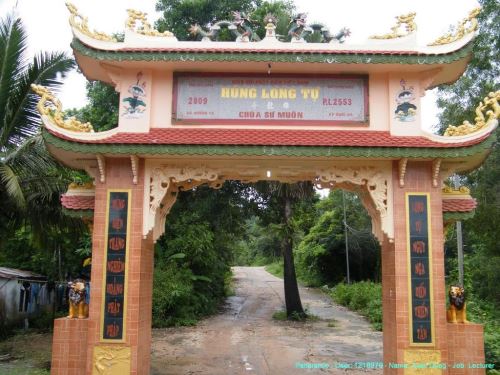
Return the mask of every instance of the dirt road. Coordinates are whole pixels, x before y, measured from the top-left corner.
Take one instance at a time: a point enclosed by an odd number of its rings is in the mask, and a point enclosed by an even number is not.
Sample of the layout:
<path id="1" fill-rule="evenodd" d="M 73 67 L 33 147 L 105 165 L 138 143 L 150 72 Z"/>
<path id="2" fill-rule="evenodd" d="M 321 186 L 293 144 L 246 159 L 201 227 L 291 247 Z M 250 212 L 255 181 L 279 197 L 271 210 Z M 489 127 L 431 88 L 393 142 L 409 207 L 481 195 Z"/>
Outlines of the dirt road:
<path id="1" fill-rule="evenodd" d="M 227 300 L 227 305 L 222 313 L 205 320 L 195 327 L 157 329 L 153 331 L 152 360 L 152 375 L 185 375 L 189 374 L 222 375 L 257 374 L 261 375 L 330 374 L 382 374 L 382 370 L 342 369 L 346 366 L 357 367 L 382 362 L 382 333 L 373 331 L 366 320 L 340 306 L 333 304 L 327 296 L 314 289 L 300 288 L 303 305 L 320 320 L 311 322 L 298 322 L 276 321 L 272 319 L 273 313 L 284 308 L 283 281 L 265 271 L 263 267 L 234 267 L 236 294 Z"/>

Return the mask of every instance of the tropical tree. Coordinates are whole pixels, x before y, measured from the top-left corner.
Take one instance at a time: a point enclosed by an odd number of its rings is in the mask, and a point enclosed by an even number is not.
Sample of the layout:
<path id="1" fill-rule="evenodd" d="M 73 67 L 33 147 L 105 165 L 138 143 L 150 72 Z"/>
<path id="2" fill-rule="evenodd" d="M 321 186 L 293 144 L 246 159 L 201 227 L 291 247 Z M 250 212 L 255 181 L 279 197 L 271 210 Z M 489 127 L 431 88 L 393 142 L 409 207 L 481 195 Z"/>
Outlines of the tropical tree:
<path id="1" fill-rule="evenodd" d="M 267 201 L 267 209 L 272 213 L 277 214 L 280 221 L 281 233 L 281 251 L 283 256 L 284 268 L 283 267 L 285 301 L 287 316 L 293 318 L 297 317 L 302 318 L 306 316 L 300 299 L 294 262 L 293 249 L 295 226 L 292 219 L 294 206 L 301 201 L 314 198 L 314 188 L 312 182 L 282 183 L 275 181 L 266 181 L 256 184 L 256 189 Z"/>
<path id="2" fill-rule="evenodd" d="M 74 116 L 79 120 L 83 122 L 90 122 L 96 132 L 110 130 L 118 125 L 119 95 L 111 85 L 98 81 L 88 81 L 86 85 L 88 104 L 81 108 L 69 110 L 65 113 L 69 116 Z"/>
<path id="3" fill-rule="evenodd" d="M 485 362 L 495 364 L 497 368 L 500 363 L 500 327 L 498 319 L 498 308 L 500 304 L 500 294 L 498 286 L 500 282 L 500 275 L 498 271 L 500 266 L 500 195 L 500 148 L 497 141 L 493 147 L 490 155 L 480 168 L 461 177 L 462 182 L 470 186 L 472 195 L 476 198 L 478 204 L 474 217 L 464 222 L 464 283 L 467 289 L 468 307 L 467 311 L 471 321 L 484 323 L 485 337 Z M 449 125 L 461 124 L 465 120 L 472 121 L 475 117 L 474 110 L 480 101 L 491 91 L 500 90 L 500 62 L 499 58 L 500 42 L 500 9 L 498 0 L 479 0 L 482 10 L 478 17 L 479 31 L 473 46 L 473 56 L 463 76 L 453 85 L 440 87 L 438 94 L 438 105 L 441 109 L 440 124 L 441 131 Z M 446 242 L 447 268 L 451 282 L 456 282 L 456 238 Z M 500 130 L 496 129 L 496 136 L 500 137 Z"/>
<path id="4" fill-rule="evenodd" d="M 500 233 L 498 229 L 500 225 L 500 148 L 496 142 L 489 157 L 481 167 L 475 171 L 462 176 L 462 181 L 470 186 L 478 204 L 474 217 L 464 223 L 465 257 L 470 257 L 471 265 L 465 273 L 472 277 L 473 292 L 482 298 L 492 301 L 500 306 L 500 294 L 496 286 L 500 281 L 498 266 L 500 262 Z M 479 25 L 479 33 L 475 40 L 473 51 L 473 56 L 464 74 L 457 82 L 452 85 L 440 87 L 438 94 L 438 105 L 442 110 L 440 117 L 440 130 L 442 131 L 449 125 L 461 124 L 465 120 L 471 120 L 475 118 L 474 110 L 479 103 L 489 92 L 498 90 L 500 86 L 500 61 L 498 52 L 500 48 L 500 8 L 497 0 L 479 0 L 482 10 L 478 17 Z M 456 255 L 455 240 L 447 243 L 447 252 L 453 259 Z M 497 136 L 500 136 L 500 130 L 497 128 Z"/>
<path id="5" fill-rule="evenodd" d="M 0 20 L 0 208 L 0 240 L 11 233 L 5 229 L 22 220 L 26 220 L 36 227 L 43 228 L 59 219 L 62 215 L 44 214 L 44 208 L 57 201 L 59 194 L 67 185 L 68 171 L 60 167 L 50 156 L 46 150 L 40 134 L 40 118 L 36 109 L 38 99 L 31 91 L 30 84 L 41 84 L 55 91 L 61 84 L 60 79 L 74 67 L 74 62 L 63 53 L 39 53 L 30 61 L 27 51 L 27 36 L 20 19 L 9 15 Z"/>

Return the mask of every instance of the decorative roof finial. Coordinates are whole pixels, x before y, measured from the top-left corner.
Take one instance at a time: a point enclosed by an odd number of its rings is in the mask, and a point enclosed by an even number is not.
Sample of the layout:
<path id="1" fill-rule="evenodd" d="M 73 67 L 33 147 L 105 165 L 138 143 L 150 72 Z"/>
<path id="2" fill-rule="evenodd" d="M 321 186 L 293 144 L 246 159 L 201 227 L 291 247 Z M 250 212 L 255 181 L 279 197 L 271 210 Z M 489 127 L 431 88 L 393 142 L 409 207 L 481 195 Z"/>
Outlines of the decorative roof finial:
<path id="1" fill-rule="evenodd" d="M 127 9 L 128 17 L 126 21 L 126 26 L 129 30 L 142 35 L 160 37 L 174 37 L 173 33 L 169 31 L 160 32 L 152 27 L 150 23 L 147 20 L 147 13 L 140 11 L 131 9 Z M 137 23 L 142 24 L 138 27 Z"/>
<path id="2" fill-rule="evenodd" d="M 88 18 L 81 15 L 75 5 L 67 1 L 66 5 L 71 14 L 69 22 L 72 27 L 76 29 L 83 34 L 88 36 L 91 38 L 98 40 L 112 42 L 117 42 L 116 38 L 113 37 L 105 33 L 96 31 L 90 31 L 88 24 Z"/>
<path id="3" fill-rule="evenodd" d="M 474 125 L 467 121 L 464 121 L 462 125 L 457 126 L 449 125 L 444 134 L 446 136 L 462 136 L 477 132 L 486 127 L 488 123 L 494 120 L 498 120 L 500 117 L 500 106 L 498 102 L 500 101 L 500 90 L 489 93 L 479 104 L 475 111 L 476 115 Z"/>
<path id="4" fill-rule="evenodd" d="M 454 33 L 448 33 L 440 37 L 433 42 L 427 45 L 430 46 L 445 45 L 456 41 L 464 37 L 464 36 L 477 30 L 478 24 L 477 17 L 481 10 L 480 6 L 472 10 L 467 17 L 458 24 Z"/>
<path id="5" fill-rule="evenodd" d="M 266 31 L 266 38 L 276 38 L 276 31 L 275 33 L 277 23 L 277 19 L 272 13 L 268 13 L 264 18 L 265 27 Z"/>
<path id="6" fill-rule="evenodd" d="M 307 13 L 299 13 L 290 23 L 291 26 L 288 33 L 292 42 L 306 42 L 304 38 L 315 33 L 319 33 L 319 42 L 324 43 L 343 43 L 346 37 L 350 36 L 351 33 L 349 29 L 345 27 L 340 30 L 337 34 L 332 34 L 328 27 L 320 23 L 308 24 L 306 22 Z"/>
<path id="7" fill-rule="evenodd" d="M 35 93 L 41 97 L 37 105 L 37 109 L 41 115 L 49 117 L 58 127 L 75 132 L 94 132 L 92 125 L 89 122 L 83 123 L 73 117 L 64 120 L 64 113 L 62 110 L 62 104 L 46 87 L 39 85 L 32 84 L 31 88 Z"/>
<path id="8" fill-rule="evenodd" d="M 417 27 L 416 23 L 414 21 L 416 14 L 414 11 L 405 15 L 401 15 L 396 17 L 397 22 L 396 25 L 391 28 L 391 32 L 386 34 L 380 35 L 374 35 L 369 38 L 371 39 L 394 39 L 404 37 L 409 35 L 416 31 Z M 403 25 L 406 27 L 404 32 L 400 30 Z"/>

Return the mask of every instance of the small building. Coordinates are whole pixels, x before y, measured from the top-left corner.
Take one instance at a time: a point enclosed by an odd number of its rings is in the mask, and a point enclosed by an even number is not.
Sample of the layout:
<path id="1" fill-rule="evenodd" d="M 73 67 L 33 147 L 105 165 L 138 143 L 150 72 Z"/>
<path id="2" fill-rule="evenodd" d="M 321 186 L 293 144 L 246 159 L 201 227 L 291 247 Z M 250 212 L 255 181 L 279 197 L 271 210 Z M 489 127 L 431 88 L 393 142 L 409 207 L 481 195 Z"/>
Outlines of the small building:
<path id="1" fill-rule="evenodd" d="M 38 313 L 43 310 L 51 306 L 51 293 L 47 284 L 48 281 L 46 276 L 41 275 L 28 271 L 11 268 L 0 267 L 0 321 L 10 323 L 18 321 Z"/>

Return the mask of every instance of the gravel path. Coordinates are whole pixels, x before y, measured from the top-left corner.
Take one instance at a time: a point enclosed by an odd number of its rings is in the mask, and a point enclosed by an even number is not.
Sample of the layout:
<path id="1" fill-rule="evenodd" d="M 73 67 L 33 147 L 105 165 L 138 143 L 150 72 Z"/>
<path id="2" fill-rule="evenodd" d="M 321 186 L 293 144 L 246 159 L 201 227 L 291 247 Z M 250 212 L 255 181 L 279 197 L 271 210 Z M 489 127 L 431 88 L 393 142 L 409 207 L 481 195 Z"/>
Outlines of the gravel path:
<path id="1" fill-rule="evenodd" d="M 193 374 L 216 375 L 260 374 L 264 375 L 327 374 L 382 374 L 382 370 L 355 369 L 382 360 L 382 334 L 373 330 L 365 319 L 341 306 L 332 303 L 329 297 L 316 289 L 300 288 L 302 302 L 309 312 L 319 317 L 318 321 L 300 322 L 276 321 L 272 319 L 273 313 L 284 307 L 283 281 L 265 271 L 264 267 L 233 267 L 236 294 L 226 300 L 226 308 L 219 314 L 202 321 L 195 327 L 184 327 L 153 330 L 152 359 L 152 375 L 181 375 Z M 352 368 L 343 369 L 346 365 Z"/>

